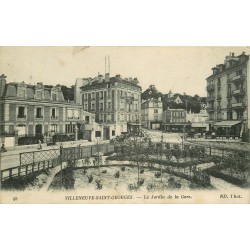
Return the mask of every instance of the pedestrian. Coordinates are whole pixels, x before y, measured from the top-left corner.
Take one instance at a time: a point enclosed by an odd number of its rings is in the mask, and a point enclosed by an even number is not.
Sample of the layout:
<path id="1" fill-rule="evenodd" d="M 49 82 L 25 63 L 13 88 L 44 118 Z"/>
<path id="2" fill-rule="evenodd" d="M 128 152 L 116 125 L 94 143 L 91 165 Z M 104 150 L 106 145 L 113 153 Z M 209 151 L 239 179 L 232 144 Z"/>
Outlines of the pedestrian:
<path id="1" fill-rule="evenodd" d="M 42 149 L 41 140 L 39 140 L 38 143 L 38 149 Z"/>
<path id="2" fill-rule="evenodd" d="M 5 145 L 6 144 L 2 143 L 1 150 L 1 152 L 7 152 L 6 147 L 5 149 Z"/>

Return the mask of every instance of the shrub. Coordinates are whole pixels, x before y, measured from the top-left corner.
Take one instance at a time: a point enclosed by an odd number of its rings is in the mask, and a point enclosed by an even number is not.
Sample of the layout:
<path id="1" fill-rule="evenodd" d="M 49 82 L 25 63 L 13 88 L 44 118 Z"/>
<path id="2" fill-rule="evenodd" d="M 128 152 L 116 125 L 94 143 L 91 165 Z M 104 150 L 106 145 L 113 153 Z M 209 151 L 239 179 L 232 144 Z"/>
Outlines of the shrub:
<path id="1" fill-rule="evenodd" d="M 118 170 L 114 175 L 115 178 L 119 178 L 120 176 L 120 172 Z"/>
<path id="2" fill-rule="evenodd" d="M 125 169 L 125 166 L 122 166 L 121 169 L 123 171 L 125 171 L 126 167 Z"/>
<path id="3" fill-rule="evenodd" d="M 155 172 L 154 176 L 157 178 L 160 178 L 161 177 L 161 173 L 159 172 Z"/>
<path id="4" fill-rule="evenodd" d="M 89 175 L 87 175 L 88 181 L 90 184 L 93 180 L 93 176 L 92 173 Z"/>
<path id="5" fill-rule="evenodd" d="M 140 169 L 140 174 L 143 174 L 144 173 L 144 169 Z"/>
<path id="6" fill-rule="evenodd" d="M 176 181 L 175 180 L 173 177 L 170 177 L 168 180 L 168 188 L 173 189 L 180 189 L 181 187 L 181 183 Z"/>
<path id="7" fill-rule="evenodd" d="M 155 183 L 148 183 L 147 185 L 147 189 L 150 193 L 150 191 L 155 191 L 157 187 Z"/>
<path id="8" fill-rule="evenodd" d="M 102 170 L 101 173 L 107 173 L 107 170 Z"/>
<path id="9" fill-rule="evenodd" d="M 138 185 L 134 183 L 135 184 L 128 184 L 128 186 L 127 186 L 129 191 L 136 191 L 140 188 L 139 187 Z"/>
<path id="10" fill-rule="evenodd" d="M 96 188 L 100 190 L 101 188 L 102 190 L 103 185 L 101 183 L 101 179 L 96 179 L 95 182 L 96 184 Z"/>
<path id="11" fill-rule="evenodd" d="M 144 179 L 140 179 L 138 183 L 138 186 L 142 186 L 144 183 Z"/>

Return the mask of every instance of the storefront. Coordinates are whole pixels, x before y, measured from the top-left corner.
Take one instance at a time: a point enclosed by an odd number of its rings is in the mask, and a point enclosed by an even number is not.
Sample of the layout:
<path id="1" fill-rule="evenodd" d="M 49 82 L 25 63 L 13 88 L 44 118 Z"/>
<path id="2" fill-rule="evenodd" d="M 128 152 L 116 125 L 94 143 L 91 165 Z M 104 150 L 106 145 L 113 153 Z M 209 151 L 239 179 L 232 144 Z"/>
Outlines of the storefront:
<path id="1" fill-rule="evenodd" d="M 230 137 L 235 139 L 236 138 L 240 138 L 242 137 L 243 127 L 242 121 L 220 121 L 222 122 L 215 123 L 214 126 L 216 133 L 216 137 L 223 137 L 230 138 Z"/>

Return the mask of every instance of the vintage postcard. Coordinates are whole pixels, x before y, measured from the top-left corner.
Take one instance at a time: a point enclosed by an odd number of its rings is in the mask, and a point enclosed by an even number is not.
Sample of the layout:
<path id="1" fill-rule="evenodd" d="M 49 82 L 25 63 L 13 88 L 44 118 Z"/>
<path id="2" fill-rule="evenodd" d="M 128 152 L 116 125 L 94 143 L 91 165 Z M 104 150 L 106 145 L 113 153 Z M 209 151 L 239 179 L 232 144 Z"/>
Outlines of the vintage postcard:
<path id="1" fill-rule="evenodd" d="M 249 176 L 250 160 L 250 112 L 248 108 L 250 73 L 250 47 L 83 47 L 0 47 L 0 141 L 1 145 L 0 172 L 0 203 L 26 203 L 64 203 L 68 204 L 93 203 L 120 203 L 124 204 L 141 203 L 207 203 L 250 204 L 250 180 Z"/>

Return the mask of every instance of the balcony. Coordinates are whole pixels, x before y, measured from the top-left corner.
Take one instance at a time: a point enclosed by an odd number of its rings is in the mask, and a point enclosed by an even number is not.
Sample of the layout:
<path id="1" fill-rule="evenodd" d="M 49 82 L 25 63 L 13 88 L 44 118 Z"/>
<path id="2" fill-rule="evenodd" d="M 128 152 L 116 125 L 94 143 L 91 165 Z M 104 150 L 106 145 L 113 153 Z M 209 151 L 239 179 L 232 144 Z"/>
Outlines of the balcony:
<path id="1" fill-rule="evenodd" d="M 39 119 L 43 119 L 43 116 L 41 115 L 36 115 L 36 117 L 34 118 Z"/>
<path id="2" fill-rule="evenodd" d="M 232 77 L 232 82 L 243 81 L 244 79 L 244 75 L 239 75 Z"/>
<path id="3" fill-rule="evenodd" d="M 55 120 L 58 119 L 58 116 L 51 116 L 51 120 Z"/>
<path id="4" fill-rule="evenodd" d="M 232 94 L 235 96 L 244 95 L 244 93 L 242 89 L 237 89 L 235 90 L 234 90 Z"/>
<path id="5" fill-rule="evenodd" d="M 217 108 L 217 111 L 221 111 L 221 106 L 217 106 L 216 110 Z"/>
<path id="6" fill-rule="evenodd" d="M 18 113 L 17 118 L 22 119 L 26 119 L 26 115 L 23 115 L 19 114 Z"/>
<path id="7" fill-rule="evenodd" d="M 217 94 L 217 100 L 221 100 L 222 96 L 221 98 L 221 94 Z"/>
<path id="8" fill-rule="evenodd" d="M 227 109 L 231 109 L 232 108 L 232 104 L 227 104 Z"/>
<path id="9" fill-rule="evenodd" d="M 214 107 L 207 107 L 207 112 L 214 112 Z"/>
<path id="10" fill-rule="evenodd" d="M 237 103 L 233 103 L 232 105 L 232 108 L 243 108 L 243 103 L 241 102 Z"/>
<path id="11" fill-rule="evenodd" d="M 67 117 L 68 120 L 79 120 L 79 117 Z"/>
<path id="12" fill-rule="evenodd" d="M 214 101 L 215 100 L 215 96 L 213 94 L 212 96 L 208 96 L 207 99 L 207 101 Z"/>
<path id="13" fill-rule="evenodd" d="M 207 85 L 206 90 L 209 91 L 214 91 L 215 87 L 214 85 Z"/>

